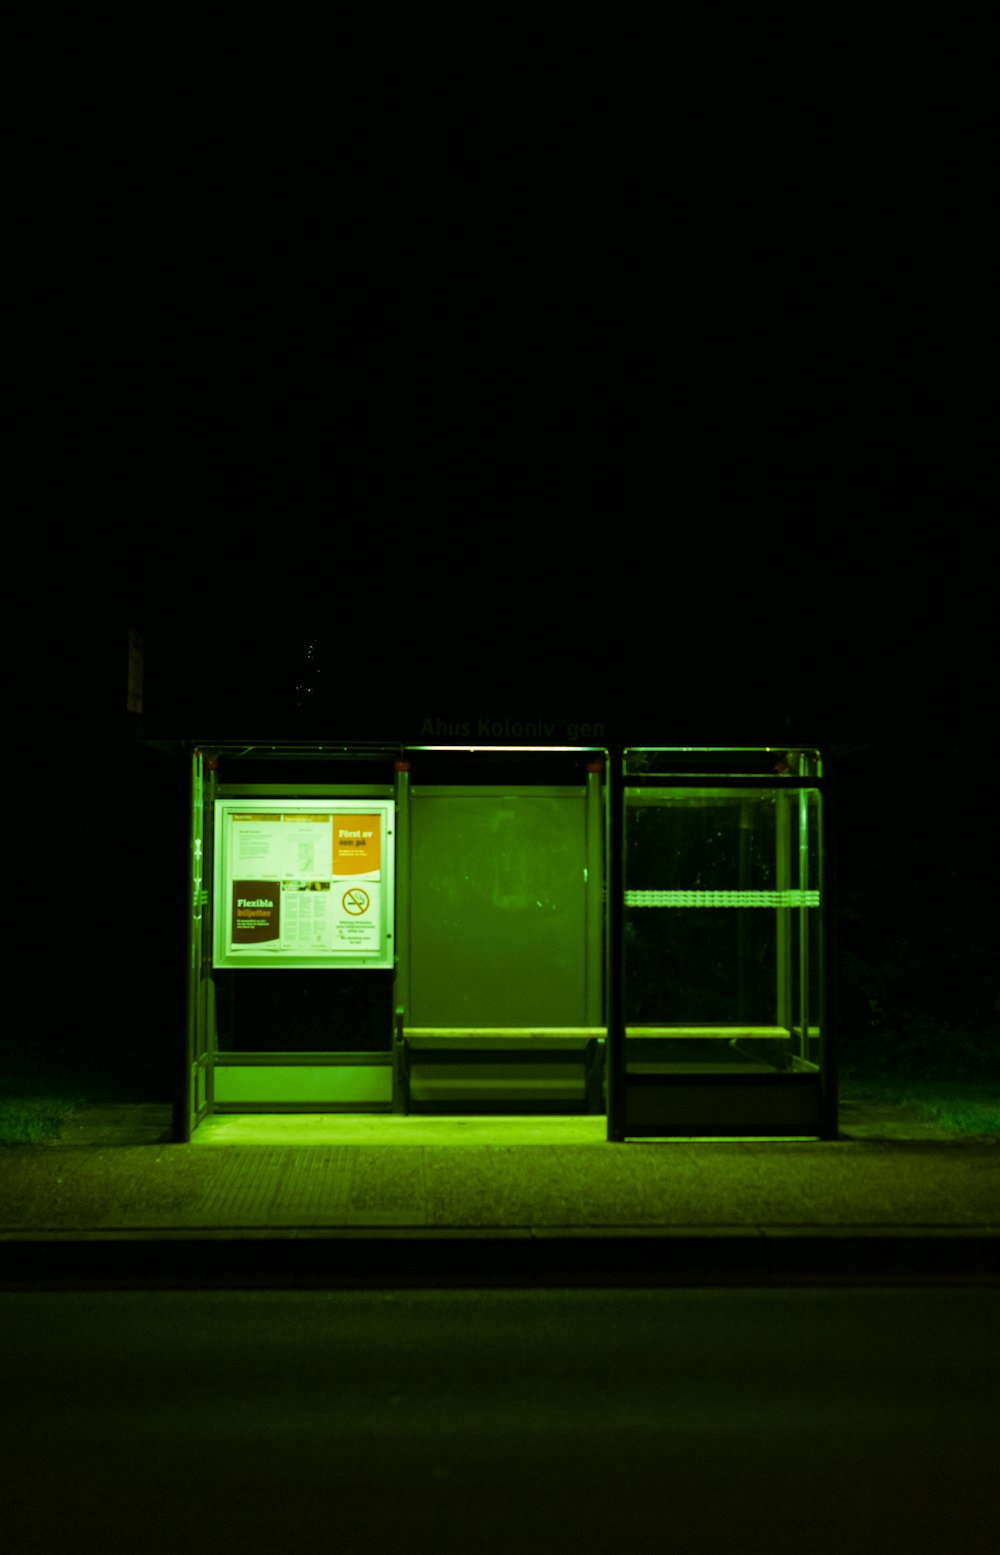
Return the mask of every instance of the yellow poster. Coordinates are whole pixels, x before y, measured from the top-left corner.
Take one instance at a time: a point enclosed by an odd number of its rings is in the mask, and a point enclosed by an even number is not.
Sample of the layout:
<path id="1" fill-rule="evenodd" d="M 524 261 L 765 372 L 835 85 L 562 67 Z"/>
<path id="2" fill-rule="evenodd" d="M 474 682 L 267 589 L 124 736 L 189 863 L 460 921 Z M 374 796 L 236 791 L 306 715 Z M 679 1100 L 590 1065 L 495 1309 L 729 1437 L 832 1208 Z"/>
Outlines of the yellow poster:
<path id="1" fill-rule="evenodd" d="M 333 860 L 332 873 L 334 877 L 357 877 L 369 879 L 379 879 L 381 866 L 380 851 L 380 818 L 378 814 L 335 814 L 333 828 Z"/>

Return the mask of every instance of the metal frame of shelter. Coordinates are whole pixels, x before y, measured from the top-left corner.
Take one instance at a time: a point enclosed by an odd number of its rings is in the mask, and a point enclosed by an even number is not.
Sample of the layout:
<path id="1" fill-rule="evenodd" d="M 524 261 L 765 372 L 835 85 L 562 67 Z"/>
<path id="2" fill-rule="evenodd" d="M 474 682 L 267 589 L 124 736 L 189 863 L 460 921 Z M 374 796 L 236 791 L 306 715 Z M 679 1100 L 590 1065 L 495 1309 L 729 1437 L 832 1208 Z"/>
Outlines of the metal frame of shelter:
<path id="1" fill-rule="evenodd" d="M 212 1112 L 605 1111 L 608 1141 L 685 1138 L 836 1138 L 837 1106 L 833 1041 L 830 787 L 818 753 L 746 748 L 450 747 L 223 743 L 191 747 L 189 995 L 178 1136 L 185 1140 Z M 389 817 L 386 841 L 394 868 L 395 906 L 371 964 L 392 980 L 391 1030 L 377 1051 L 224 1051 L 219 1041 L 217 976 L 227 963 L 218 922 L 223 908 L 216 823 L 224 803 L 275 805 L 279 799 L 289 808 L 367 809 Z M 728 940 L 743 946 L 746 923 L 764 937 L 773 1008 L 728 1012 L 721 1023 L 675 1008 L 654 1021 L 635 1015 L 632 921 L 668 941 L 683 924 L 735 924 Z M 744 836 L 758 815 L 766 822 L 767 848 L 758 850 L 757 876 L 700 889 L 686 878 L 634 882 L 637 817 L 652 834 L 665 822 L 682 828 L 699 805 Z M 463 837 L 461 881 L 473 892 L 477 867 L 495 870 L 488 904 L 467 895 L 458 908 L 458 941 L 444 945 L 424 899 L 442 900 L 457 885 L 436 863 L 442 837 Z M 510 859 L 509 838 L 524 834 L 541 864 L 537 901 L 528 902 Z M 507 976 L 517 924 L 534 946 L 519 977 Z M 533 781 L 534 769 L 554 763 L 580 770 L 571 782 Z M 480 768 L 503 760 L 517 768 L 517 780 L 477 782 Z M 266 979 L 293 977 L 308 961 L 290 959 Z M 568 956 L 573 995 L 552 990 Z M 412 765 L 434 768 L 434 782 L 413 781 Z M 356 948 L 350 964 L 365 966 L 365 952 Z M 482 865 L 484 837 L 496 853 Z M 709 1059 L 677 1062 L 689 1050 Z M 461 964 L 476 953 L 474 976 Z M 496 873 L 500 848 L 508 874 Z"/>

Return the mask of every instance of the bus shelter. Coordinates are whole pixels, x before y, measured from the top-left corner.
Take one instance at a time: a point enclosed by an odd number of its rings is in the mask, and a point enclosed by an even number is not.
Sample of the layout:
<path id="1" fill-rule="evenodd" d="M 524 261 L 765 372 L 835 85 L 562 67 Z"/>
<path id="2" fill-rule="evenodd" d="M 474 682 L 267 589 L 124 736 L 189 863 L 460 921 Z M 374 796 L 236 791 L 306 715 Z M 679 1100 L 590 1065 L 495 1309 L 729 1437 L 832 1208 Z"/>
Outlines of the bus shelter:
<path id="1" fill-rule="evenodd" d="M 213 1114 L 259 1112 L 453 1113 L 504 1116 L 587 1112 L 607 1116 L 607 1138 L 834 1137 L 837 1119 L 825 997 L 824 783 L 817 752 L 521 747 L 204 743 L 191 748 L 191 904 L 181 1138 Z"/>

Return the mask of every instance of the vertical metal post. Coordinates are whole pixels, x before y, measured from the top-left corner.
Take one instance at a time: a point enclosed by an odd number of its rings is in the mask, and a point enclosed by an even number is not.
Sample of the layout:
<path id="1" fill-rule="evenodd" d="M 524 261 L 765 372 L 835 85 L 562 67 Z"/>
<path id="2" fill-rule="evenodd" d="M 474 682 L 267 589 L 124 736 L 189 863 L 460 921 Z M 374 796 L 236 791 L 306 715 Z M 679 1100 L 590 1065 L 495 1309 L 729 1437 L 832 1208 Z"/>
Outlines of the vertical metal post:
<path id="1" fill-rule="evenodd" d="M 821 926 L 821 950 L 819 1016 L 820 1032 L 821 1138 L 837 1139 L 839 1126 L 838 1109 L 837 1038 L 838 1033 L 837 982 L 838 955 L 836 918 L 836 796 L 835 781 L 828 763 L 824 763 L 823 789 L 819 796 L 818 847 Z"/>
<path id="2" fill-rule="evenodd" d="M 206 781 L 203 787 L 204 812 L 203 827 L 204 871 L 207 888 L 203 894 L 204 910 L 202 943 L 203 947 L 201 977 L 199 1040 L 197 1054 L 200 1075 L 204 1078 L 206 1116 L 214 1113 L 214 1078 L 217 1049 L 216 988 L 214 973 L 214 941 L 217 892 L 222 887 L 215 870 L 215 807 L 218 783 L 218 754 L 210 754 L 205 761 Z"/>
<path id="3" fill-rule="evenodd" d="M 195 1102 L 192 1092 L 197 1039 L 202 957 L 202 924 L 204 897 L 203 818 L 203 760 L 201 751 L 195 749 L 192 754 L 189 801 L 188 834 L 186 1006 L 185 1033 L 177 1091 L 175 1095 L 173 1134 L 176 1142 L 189 1143 L 192 1135 Z"/>
<path id="4" fill-rule="evenodd" d="M 798 916 L 799 940 L 799 974 L 798 1003 L 800 1034 L 799 1057 L 808 1060 L 809 1024 L 809 983 L 810 969 L 809 938 L 809 909 L 806 903 L 806 894 L 809 888 L 809 820 L 808 791 L 801 789 L 798 798 L 798 856 L 798 888 L 801 894 Z"/>
<path id="5" fill-rule="evenodd" d="M 792 1011 L 792 978 L 791 961 L 790 908 L 779 905 L 776 909 L 776 1022 L 791 1033 L 793 1024 Z M 791 885 L 789 819 L 788 795 L 779 791 L 776 795 L 776 888 L 780 891 L 788 891 Z"/>
<path id="6" fill-rule="evenodd" d="M 410 1014 L 410 976 L 411 880 L 410 861 L 411 805 L 410 766 L 409 760 L 401 758 L 395 762 L 395 963 L 393 1057 L 393 1088 L 392 1109 L 394 1113 L 406 1113 L 408 1109 L 408 1069 L 405 1042 L 405 1026 Z"/>
<path id="7" fill-rule="evenodd" d="M 625 1136 L 626 1049 L 625 1045 L 624 930 L 625 824 L 625 769 L 623 748 L 615 747 L 611 750 L 607 788 L 608 798 L 607 823 L 607 996 L 608 1115 L 607 1136 L 608 1142 L 621 1142 Z"/>
<path id="8" fill-rule="evenodd" d="M 602 810 L 602 780 L 604 761 L 588 761 L 586 771 L 585 916 L 585 1024 L 599 1026 L 604 1024 L 604 857 L 605 843 Z"/>
<path id="9" fill-rule="evenodd" d="M 739 1024 L 750 1024 L 748 1004 L 747 973 L 748 945 L 748 913 L 739 909 L 735 914 L 737 943 L 737 1020 Z M 739 814 L 738 865 L 738 889 L 745 892 L 750 886 L 750 858 L 751 816 L 753 808 L 744 797 L 740 802 Z"/>

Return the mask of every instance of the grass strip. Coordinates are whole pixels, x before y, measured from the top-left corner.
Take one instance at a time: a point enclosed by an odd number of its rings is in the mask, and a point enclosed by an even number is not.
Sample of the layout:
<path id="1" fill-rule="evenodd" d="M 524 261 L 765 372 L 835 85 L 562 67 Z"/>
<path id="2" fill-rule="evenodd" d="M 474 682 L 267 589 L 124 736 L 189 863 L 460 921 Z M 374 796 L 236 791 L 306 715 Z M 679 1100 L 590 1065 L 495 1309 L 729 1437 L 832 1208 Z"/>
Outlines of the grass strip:
<path id="1" fill-rule="evenodd" d="M 924 1081 L 858 1077 L 843 1082 L 840 1089 L 843 1100 L 891 1103 L 909 1108 L 919 1120 L 935 1124 L 956 1135 L 1000 1138 L 1000 1086 L 992 1082 L 932 1080 Z"/>

